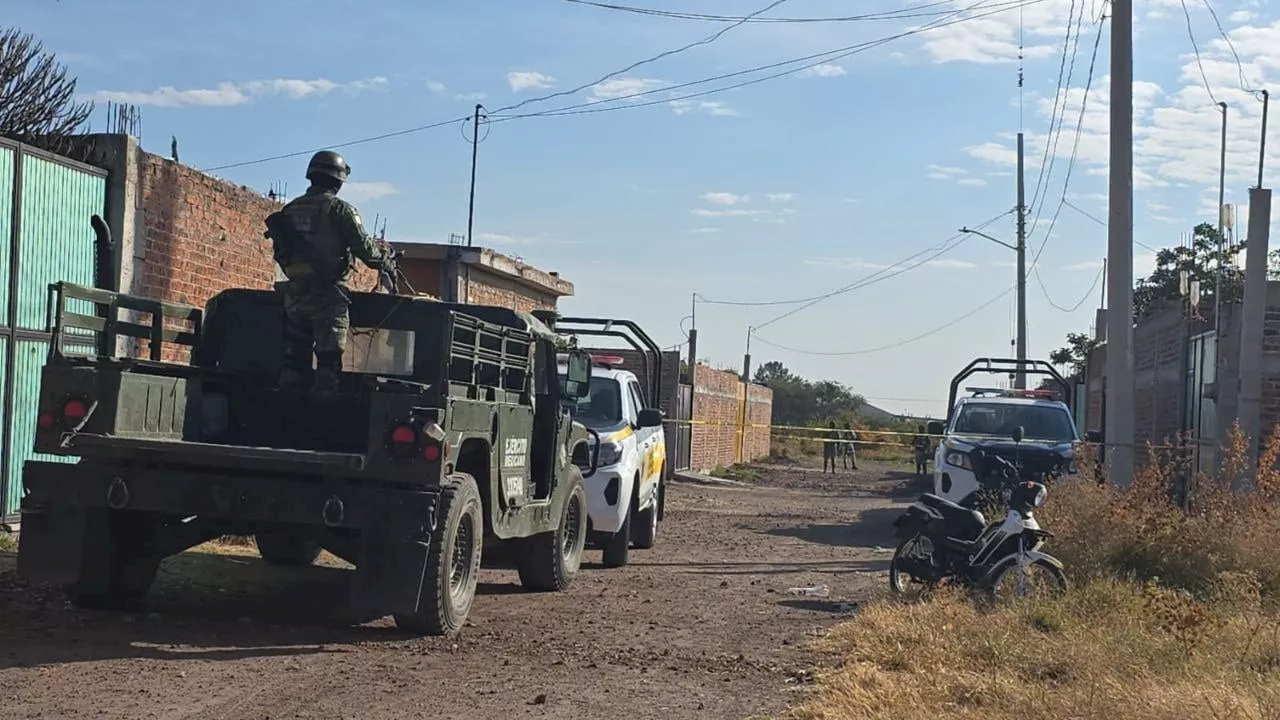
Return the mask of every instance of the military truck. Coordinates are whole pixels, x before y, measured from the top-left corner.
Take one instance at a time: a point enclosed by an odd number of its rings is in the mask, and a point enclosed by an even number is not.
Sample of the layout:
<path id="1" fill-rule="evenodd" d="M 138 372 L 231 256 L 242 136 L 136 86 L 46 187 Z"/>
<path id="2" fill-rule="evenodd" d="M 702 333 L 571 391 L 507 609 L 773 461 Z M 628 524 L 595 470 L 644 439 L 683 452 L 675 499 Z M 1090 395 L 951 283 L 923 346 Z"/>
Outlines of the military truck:
<path id="1" fill-rule="evenodd" d="M 50 286 L 52 345 L 41 379 L 35 451 L 61 457 L 26 462 L 18 570 L 27 579 L 66 585 L 79 606 L 115 609 L 138 603 L 146 596 L 162 559 L 224 534 L 253 535 L 265 561 L 283 566 L 314 563 L 322 548 L 354 565 L 350 602 L 365 618 L 392 615 L 399 626 L 422 634 L 449 635 L 463 627 L 474 598 L 483 546 L 505 545 L 525 588 L 535 591 L 564 591 L 578 573 L 587 533 L 587 506 L 580 463 L 595 471 L 598 435 L 571 419 L 570 407 L 589 391 L 591 357 L 534 316 L 499 307 L 453 304 L 387 294 L 351 292 L 351 330 L 339 392 L 327 399 L 275 388 L 282 354 L 281 298 L 273 292 L 235 288 L 218 294 L 202 310 L 66 283 Z M 145 358 L 120 349 L 131 338 L 146 340 Z M 557 353 L 568 353 L 568 374 L 562 386 L 557 373 Z M 171 360 L 182 346 L 190 350 L 190 364 Z"/>

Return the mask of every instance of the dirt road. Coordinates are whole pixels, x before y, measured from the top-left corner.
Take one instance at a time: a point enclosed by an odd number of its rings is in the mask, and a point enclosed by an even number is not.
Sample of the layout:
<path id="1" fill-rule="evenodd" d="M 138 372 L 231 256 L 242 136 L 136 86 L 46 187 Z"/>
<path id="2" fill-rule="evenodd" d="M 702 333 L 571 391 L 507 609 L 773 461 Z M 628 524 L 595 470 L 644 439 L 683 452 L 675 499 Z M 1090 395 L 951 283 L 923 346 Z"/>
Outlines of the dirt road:
<path id="1" fill-rule="evenodd" d="M 882 582 L 887 556 L 874 548 L 890 543 L 893 506 L 914 494 L 904 474 L 875 466 L 834 478 L 809 470 L 768 469 L 746 488 L 677 483 L 668 491 L 669 509 L 655 550 L 634 552 L 632 565 L 615 571 L 599 568 L 599 551 L 589 551 L 588 563 L 568 594 L 525 595 L 511 570 L 485 570 L 469 627 L 454 640 L 412 638 L 396 630 L 388 618 L 354 626 L 345 613 L 347 571 L 329 566 L 284 570 L 263 565 L 255 556 L 193 551 L 165 562 L 146 614 L 113 614 L 74 610 L 53 589 L 28 587 L 13 576 L 13 557 L 0 555 L 0 718 L 413 718 L 748 718 L 783 711 L 817 659 L 803 647 L 814 634 L 851 615 L 870 588 Z M 831 596 L 819 599 L 789 596 L 787 588 L 828 584 Z"/>

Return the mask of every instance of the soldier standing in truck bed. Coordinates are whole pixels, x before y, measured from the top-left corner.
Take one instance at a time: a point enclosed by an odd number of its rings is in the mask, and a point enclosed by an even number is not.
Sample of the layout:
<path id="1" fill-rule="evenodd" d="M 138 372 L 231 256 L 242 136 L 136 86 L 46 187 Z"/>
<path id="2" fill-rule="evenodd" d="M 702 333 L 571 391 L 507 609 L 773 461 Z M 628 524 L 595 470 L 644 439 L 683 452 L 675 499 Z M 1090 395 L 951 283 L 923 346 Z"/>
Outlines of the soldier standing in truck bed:
<path id="1" fill-rule="evenodd" d="M 310 367 L 314 350 L 316 364 L 314 391 L 323 395 L 336 391 L 349 327 L 349 300 L 345 283 L 355 257 L 371 268 L 394 275 L 394 261 L 390 253 L 378 247 L 364 228 L 356 208 L 336 196 L 351 170 L 341 155 L 331 151 L 320 151 L 311 158 L 305 175 L 311 184 L 305 193 L 268 218 L 268 235 L 273 241 L 273 253 L 288 281 L 279 286 L 283 295 L 284 317 L 284 355 L 279 385 L 286 389 L 299 389 Z"/>

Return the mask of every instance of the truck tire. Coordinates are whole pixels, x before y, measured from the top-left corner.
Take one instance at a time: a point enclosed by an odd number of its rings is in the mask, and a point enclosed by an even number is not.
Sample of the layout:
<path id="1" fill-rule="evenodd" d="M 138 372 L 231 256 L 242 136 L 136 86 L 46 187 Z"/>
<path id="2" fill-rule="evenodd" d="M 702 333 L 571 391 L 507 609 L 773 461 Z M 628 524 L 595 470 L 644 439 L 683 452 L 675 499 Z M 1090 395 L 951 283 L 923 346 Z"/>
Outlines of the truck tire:
<path id="1" fill-rule="evenodd" d="M 320 544 L 280 527 L 257 532 L 254 537 L 256 546 L 262 559 L 269 564 L 279 566 L 308 566 L 313 564 L 321 552 Z"/>
<path id="2" fill-rule="evenodd" d="M 85 530 L 85 549 L 80 576 L 70 589 L 71 601 L 77 607 L 102 610 L 121 610 L 139 605 L 146 597 L 158 572 L 160 559 L 148 550 L 149 539 L 154 529 L 151 518 L 142 513 L 94 508 L 88 511 Z"/>
<path id="3" fill-rule="evenodd" d="M 649 549 L 655 546 L 658 529 L 658 523 L 661 512 L 661 505 L 664 499 L 664 484 L 659 474 L 659 486 L 649 507 L 636 513 L 636 517 L 633 523 L 633 539 L 636 549 Z"/>
<path id="4" fill-rule="evenodd" d="M 622 526 L 616 532 L 609 536 L 604 545 L 602 557 L 602 562 L 605 567 L 612 568 L 622 567 L 627 564 L 632 537 L 632 518 L 634 507 L 633 498 L 626 509 Z"/>
<path id="5" fill-rule="evenodd" d="M 422 578 L 418 610 L 412 614 L 395 614 L 394 619 L 399 628 L 417 633 L 436 636 L 452 636 L 464 627 L 476 593 L 480 568 L 484 531 L 482 503 L 476 480 L 470 475 L 458 473 L 450 477 L 451 485 L 443 488 L 438 516 L 441 520 L 430 536 L 426 568 Z"/>
<path id="6" fill-rule="evenodd" d="M 522 541 L 518 563 L 518 572 L 522 585 L 527 589 L 535 591 L 563 591 L 570 586 L 580 567 L 585 541 L 587 522 L 587 506 L 580 468 L 571 465 L 568 474 L 568 491 L 562 508 L 558 525 L 555 530 L 532 536 Z"/>

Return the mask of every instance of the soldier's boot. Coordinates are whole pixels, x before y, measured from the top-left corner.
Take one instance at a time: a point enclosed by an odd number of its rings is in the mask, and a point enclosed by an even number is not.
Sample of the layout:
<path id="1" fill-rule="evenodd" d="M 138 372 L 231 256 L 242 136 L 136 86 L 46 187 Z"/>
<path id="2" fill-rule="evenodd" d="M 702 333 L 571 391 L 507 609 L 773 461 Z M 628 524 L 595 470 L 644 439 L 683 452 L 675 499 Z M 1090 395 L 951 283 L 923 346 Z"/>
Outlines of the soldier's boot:
<path id="1" fill-rule="evenodd" d="M 317 354 L 317 361 L 313 391 L 318 397 L 325 398 L 331 397 L 337 393 L 341 368 L 341 353 L 326 352 Z"/>

